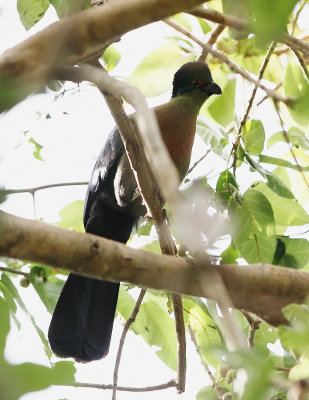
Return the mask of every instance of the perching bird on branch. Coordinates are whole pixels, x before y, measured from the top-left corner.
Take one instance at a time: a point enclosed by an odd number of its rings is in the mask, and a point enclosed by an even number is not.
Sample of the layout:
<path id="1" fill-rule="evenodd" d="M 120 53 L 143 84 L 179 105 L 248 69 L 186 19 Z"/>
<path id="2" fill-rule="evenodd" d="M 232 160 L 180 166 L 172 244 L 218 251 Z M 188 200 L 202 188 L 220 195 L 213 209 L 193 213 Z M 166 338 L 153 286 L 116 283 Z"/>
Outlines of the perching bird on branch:
<path id="1" fill-rule="evenodd" d="M 119 284 L 80 276 L 71 273 L 64 286 L 53 314 L 48 334 L 51 347 L 55 354 L 61 357 L 73 357 L 76 361 L 85 362 L 100 359 L 108 354 L 119 290 Z M 130 166 L 119 131 L 116 127 L 111 133 L 95 165 L 86 195 L 84 211 L 84 224 L 86 232 L 124 243 L 128 240 L 134 225 L 140 217 L 145 215 L 145 207 L 137 190 L 137 184 Z M 164 142 L 177 169 L 182 180 L 189 167 L 191 152 L 195 134 L 197 116 L 202 105 L 213 94 L 221 94 L 221 89 L 212 79 L 211 73 L 207 65 L 201 62 L 192 62 L 184 64 L 175 74 L 171 101 L 154 108 Z"/>

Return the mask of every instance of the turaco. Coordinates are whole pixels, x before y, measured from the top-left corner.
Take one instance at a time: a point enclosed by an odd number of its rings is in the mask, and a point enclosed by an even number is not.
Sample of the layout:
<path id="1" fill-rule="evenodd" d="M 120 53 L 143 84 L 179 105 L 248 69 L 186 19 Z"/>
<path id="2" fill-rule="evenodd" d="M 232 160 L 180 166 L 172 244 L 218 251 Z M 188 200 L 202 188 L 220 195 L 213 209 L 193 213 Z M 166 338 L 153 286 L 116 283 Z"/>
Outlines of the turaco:
<path id="1" fill-rule="evenodd" d="M 51 347 L 55 354 L 61 357 L 73 357 L 76 361 L 85 362 L 100 359 L 108 354 L 119 290 L 119 283 L 108 282 L 84 277 L 71 273 L 64 286 L 53 314 L 48 334 Z M 118 129 L 115 127 L 109 136 L 95 165 L 86 195 L 84 211 L 84 224 L 86 232 L 94 234 L 124 243 L 128 240 L 134 225 L 140 217 L 145 216 L 145 208 L 141 202 L 141 196 L 136 195 L 137 185 L 128 160 Z M 201 62 L 190 62 L 183 65 L 174 75 L 172 96 L 170 101 L 154 108 L 164 142 L 179 172 L 180 178 L 183 179 L 188 169 L 195 133 L 197 116 L 202 105 L 213 94 L 221 95 L 221 89 L 212 79 L 211 73 L 207 65 Z"/>

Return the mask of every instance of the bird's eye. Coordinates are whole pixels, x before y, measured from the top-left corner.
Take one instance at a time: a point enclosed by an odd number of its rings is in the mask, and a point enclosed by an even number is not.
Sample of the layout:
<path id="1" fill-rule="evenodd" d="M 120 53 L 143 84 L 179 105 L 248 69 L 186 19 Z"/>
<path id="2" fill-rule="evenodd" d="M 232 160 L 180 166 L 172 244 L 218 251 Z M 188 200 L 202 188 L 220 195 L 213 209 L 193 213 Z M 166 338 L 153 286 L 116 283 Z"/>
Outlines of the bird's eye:
<path id="1" fill-rule="evenodd" d="M 201 80 L 196 78 L 196 80 L 195 78 L 192 82 L 192 86 L 196 88 L 200 87 L 202 85 L 202 81 Z"/>

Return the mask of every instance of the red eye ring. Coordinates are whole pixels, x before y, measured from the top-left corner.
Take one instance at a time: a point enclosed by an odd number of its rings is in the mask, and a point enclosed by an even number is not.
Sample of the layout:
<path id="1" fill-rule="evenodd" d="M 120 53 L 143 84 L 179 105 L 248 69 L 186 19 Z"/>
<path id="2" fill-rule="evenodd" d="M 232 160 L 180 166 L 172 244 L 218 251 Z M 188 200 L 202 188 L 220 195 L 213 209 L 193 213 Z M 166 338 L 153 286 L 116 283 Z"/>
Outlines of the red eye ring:
<path id="1" fill-rule="evenodd" d="M 202 81 L 199 79 L 195 78 L 192 82 L 192 86 L 196 88 L 200 87 L 202 85 Z"/>

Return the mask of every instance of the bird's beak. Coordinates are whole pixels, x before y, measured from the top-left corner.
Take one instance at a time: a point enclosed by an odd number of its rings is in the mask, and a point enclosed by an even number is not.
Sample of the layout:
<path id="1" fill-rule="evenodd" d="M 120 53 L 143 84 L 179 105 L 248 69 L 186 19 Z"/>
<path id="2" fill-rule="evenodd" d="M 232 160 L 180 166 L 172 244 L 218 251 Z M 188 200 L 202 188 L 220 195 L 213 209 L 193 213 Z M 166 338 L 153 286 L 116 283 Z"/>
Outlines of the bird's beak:
<path id="1" fill-rule="evenodd" d="M 204 89 L 204 90 L 210 97 L 212 94 L 221 95 L 222 93 L 222 91 L 219 85 L 213 81 L 211 81 Z"/>

